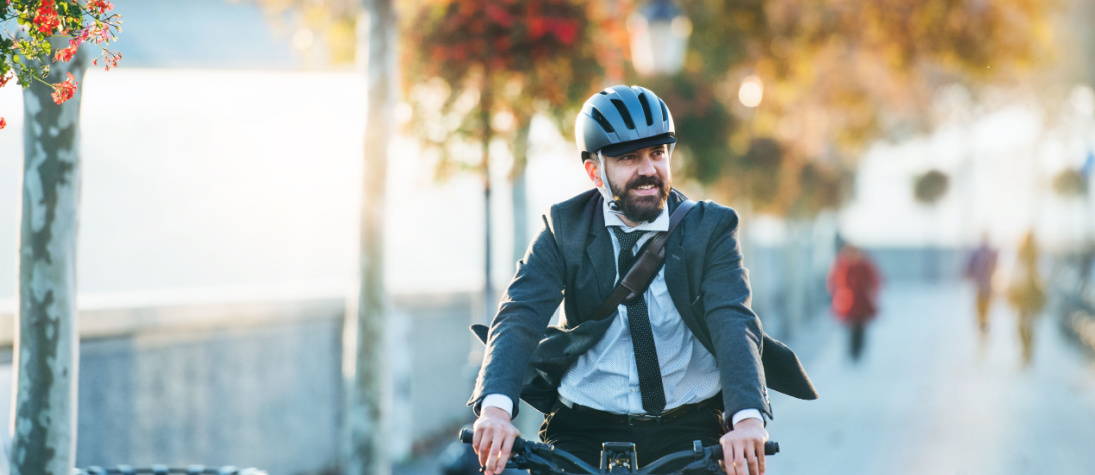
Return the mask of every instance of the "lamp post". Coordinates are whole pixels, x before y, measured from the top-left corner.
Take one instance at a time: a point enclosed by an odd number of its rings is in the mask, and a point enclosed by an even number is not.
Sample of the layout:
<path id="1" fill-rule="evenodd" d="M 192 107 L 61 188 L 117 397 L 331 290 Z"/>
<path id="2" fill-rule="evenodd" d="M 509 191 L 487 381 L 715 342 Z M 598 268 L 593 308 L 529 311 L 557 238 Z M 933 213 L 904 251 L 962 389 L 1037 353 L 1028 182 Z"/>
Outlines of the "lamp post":
<path id="1" fill-rule="evenodd" d="M 692 24 L 681 9 L 671 0 L 653 0 L 628 19 L 628 27 L 633 63 L 636 71 L 643 75 L 673 74 L 682 69 L 688 38 L 691 34 Z"/>

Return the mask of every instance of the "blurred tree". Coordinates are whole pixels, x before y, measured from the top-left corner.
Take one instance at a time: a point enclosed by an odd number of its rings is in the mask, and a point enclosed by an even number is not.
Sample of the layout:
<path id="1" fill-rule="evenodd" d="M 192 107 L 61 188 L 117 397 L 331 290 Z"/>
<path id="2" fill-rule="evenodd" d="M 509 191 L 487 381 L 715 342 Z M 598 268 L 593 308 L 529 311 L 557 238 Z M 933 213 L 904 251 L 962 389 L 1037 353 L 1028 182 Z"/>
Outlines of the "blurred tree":
<path id="1" fill-rule="evenodd" d="M 385 474 L 391 471 L 383 426 L 382 398 L 386 389 L 384 340 L 388 307 L 384 271 L 384 236 L 386 210 L 387 164 L 392 133 L 393 111 L 397 89 L 395 60 L 398 43 L 398 15 L 393 0 L 254 0 L 266 9 L 272 21 L 293 31 L 293 40 L 298 49 L 326 51 L 328 65 L 364 64 L 367 87 L 367 103 L 362 184 L 363 196 L 360 212 L 358 287 L 353 313 L 343 325 L 348 346 L 344 351 L 353 353 L 354 357 L 345 359 L 344 373 L 349 376 L 346 386 L 346 418 L 340 464 L 344 472 L 350 474 Z M 316 36 L 322 38 L 315 47 Z"/>
<path id="2" fill-rule="evenodd" d="M 363 195 L 360 213 L 359 282 L 353 323 L 347 326 L 353 330 L 354 359 L 350 360 L 352 380 L 349 390 L 346 421 L 349 434 L 343 441 L 349 444 L 342 453 L 342 468 L 346 474 L 384 475 L 391 472 L 383 428 L 382 397 L 385 391 L 385 370 L 388 357 L 384 345 L 386 331 L 387 303 L 384 273 L 384 238 L 386 208 L 387 170 L 396 84 L 397 19 L 393 0 L 364 0 L 367 28 L 360 29 L 359 43 L 368 50 L 365 56 L 368 103 L 366 116 L 362 186 Z"/>
<path id="3" fill-rule="evenodd" d="M 414 111 L 411 128 L 423 141 L 439 152 L 438 174 L 443 177 L 460 168 L 474 170 L 483 176 L 485 231 L 484 258 L 486 319 L 493 314 L 494 302 L 491 278 L 491 144 L 499 132 L 514 132 L 513 154 L 515 254 L 522 250 L 527 240 L 523 178 L 527 159 L 529 129 L 533 115 L 539 112 L 546 113 L 558 123 L 573 119 L 575 110 L 594 88 L 594 81 L 601 73 L 592 39 L 590 10 L 581 2 L 573 0 L 492 1 L 480 0 L 423 0 L 417 5 L 406 28 L 405 41 L 415 46 L 404 54 L 406 94 Z M 473 136 L 481 148 L 478 164 L 462 162 L 452 149 Z"/>
<path id="4" fill-rule="evenodd" d="M 1053 189 L 1060 195 L 1064 197 L 1079 197 L 1084 196 L 1087 190 L 1087 179 L 1079 169 L 1073 168 L 1061 170 L 1054 178 L 1053 181 Z"/>
<path id="5" fill-rule="evenodd" d="M 1052 4 L 1019 0 L 991 2 L 957 2 L 950 0 L 817 1 L 806 4 L 789 0 L 777 0 L 764 3 L 765 27 L 750 38 L 750 55 L 741 66 L 758 74 L 768 84 L 765 105 L 758 110 L 758 128 L 768 131 L 808 156 L 823 157 L 834 153 L 846 157 L 857 157 L 863 145 L 880 134 L 925 129 L 931 116 L 924 108 L 937 86 L 958 81 L 972 87 L 1014 81 L 1050 53 L 1049 18 L 1052 11 Z"/>
<path id="6" fill-rule="evenodd" d="M 937 203 L 945 194 L 947 190 L 949 181 L 947 175 L 940 171 L 934 169 L 919 175 L 915 178 L 913 189 L 914 197 L 917 202 L 927 206 L 931 206 Z"/>
<path id="7" fill-rule="evenodd" d="M 76 257 L 80 177 L 79 124 L 80 95 L 77 90 L 88 62 L 87 47 L 98 47 L 103 56 L 90 61 L 97 66 L 101 58 L 107 71 L 116 66 L 122 55 L 105 48 L 114 39 L 121 20 L 109 1 L 93 0 L 84 3 L 62 0 L 6 0 L 0 3 L 0 25 L 14 19 L 18 29 L 0 31 L 0 88 L 15 78 L 24 89 L 24 156 L 21 225 L 19 252 L 19 307 L 16 317 L 17 335 L 13 352 L 16 384 L 10 453 L 10 472 L 14 474 L 72 473 L 75 460 L 79 336 L 76 325 Z M 6 128 L 6 120 L 0 116 L 0 129 Z"/>
<path id="8" fill-rule="evenodd" d="M 879 138 L 900 136 L 930 128 L 932 115 L 925 109 L 938 86 L 957 82 L 975 90 L 988 85 L 1021 83 L 1024 74 L 1053 56 L 1050 22 L 1055 4 L 1022 0 L 958 2 L 951 0 L 821 0 L 813 2 L 790 0 L 748 0 L 737 2 L 698 0 L 680 3 L 694 24 L 683 74 L 690 82 L 670 81 L 669 86 L 687 91 L 695 81 L 710 84 L 720 109 L 734 114 L 729 120 L 710 123 L 704 133 L 728 140 L 709 140 L 702 145 L 703 153 L 689 153 L 686 175 L 722 194 L 741 199 L 734 191 L 774 185 L 767 175 L 742 172 L 751 165 L 746 157 L 753 139 L 761 136 L 779 143 L 788 159 L 779 163 L 790 170 L 769 171 L 789 178 L 797 177 L 807 162 L 815 162 L 839 186 L 847 186 L 847 174 L 868 143 Z M 794 179 L 780 181 L 782 205 L 756 204 L 776 215 L 821 207 L 792 205 L 794 192 L 805 191 Z M 738 87 L 745 76 L 757 77 L 763 85 L 763 101 L 755 109 L 739 103 Z M 678 109 L 671 101 L 678 124 L 689 123 L 693 108 Z M 752 177 L 763 180 L 755 186 L 737 183 Z M 659 94 L 674 96 L 675 92 L 658 90 Z M 710 174 L 718 170 L 722 176 L 712 179 Z M 696 116 L 711 115 L 706 109 Z M 688 142 L 682 137 L 682 150 Z"/>
<path id="9" fill-rule="evenodd" d="M 938 213 L 940 209 L 936 205 L 947 192 L 949 185 L 949 177 L 941 171 L 933 169 L 915 177 L 913 184 L 913 191 L 914 199 L 923 206 L 934 209 Z M 934 229 L 936 233 L 941 232 L 936 228 L 928 228 L 924 230 L 929 234 L 925 260 L 925 277 L 929 280 L 936 280 L 941 277 L 940 273 L 941 265 L 939 261 L 944 258 L 937 252 L 935 244 L 930 237 Z"/>

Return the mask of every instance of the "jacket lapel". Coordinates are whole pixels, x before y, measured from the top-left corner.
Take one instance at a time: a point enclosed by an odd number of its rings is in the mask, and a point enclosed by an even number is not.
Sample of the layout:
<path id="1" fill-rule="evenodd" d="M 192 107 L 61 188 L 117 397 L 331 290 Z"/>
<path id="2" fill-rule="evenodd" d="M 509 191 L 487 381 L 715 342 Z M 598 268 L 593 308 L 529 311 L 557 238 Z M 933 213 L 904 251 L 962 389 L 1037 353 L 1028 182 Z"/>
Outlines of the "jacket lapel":
<path id="1" fill-rule="evenodd" d="M 686 255 L 684 247 L 687 229 L 683 221 L 669 238 L 665 247 L 665 281 L 672 300 L 685 324 L 705 347 L 714 354 L 713 347 L 705 330 L 706 326 L 701 323 L 703 309 L 701 302 L 694 306 L 690 292 L 689 279 L 686 263 Z M 670 210 L 676 210 L 676 204 L 687 198 L 675 192 L 670 204 Z"/>
<path id="2" fill-rule="evenodd" d="M 596 294 L 590 306 L 590 312 L 606 299 L 613 289 L 616 265 L 611 241 L 607 231 L 601 209 L 597 207 L 590 226 L 586 256 L 592 269 L 596 282 Z"/>

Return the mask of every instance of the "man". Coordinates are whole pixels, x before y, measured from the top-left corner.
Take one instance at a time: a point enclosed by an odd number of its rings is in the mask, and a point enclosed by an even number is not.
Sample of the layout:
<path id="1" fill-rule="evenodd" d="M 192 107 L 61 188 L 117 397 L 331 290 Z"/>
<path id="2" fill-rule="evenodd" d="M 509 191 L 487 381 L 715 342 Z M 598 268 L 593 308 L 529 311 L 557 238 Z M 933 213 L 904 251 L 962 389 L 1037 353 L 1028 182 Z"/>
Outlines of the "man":
<path id="1" fill-rule="evenodd" d="M 978 328 L 982 341 L 987 336 L 989 328 L 989 315 L 990 305 L 993 294 L 993 282 L 999 253 L 990 244 L 988 234 L 984 233 L 982 237 L 980 244 L 970 255 L 967 262 L 964 274 L 966 278 L 972 281 L 976 290 L 975 305 Z"/>
<path id="2" fill-rule="evenodd" d="M 487 475 L 501 473 L 518 432 L 511 422 L 518 395 L 547 414 L 540 438 L 597 466 L 602 441 L 636 442 L 640 466 L 670 452 L 690 449 L 694 440 L 723 446 L 727 474 L 764 473 L 765 414 L 771 417 L 761 353 L 766 345 L 775 348 L 772 358 L 782 369 L 772 387 L 802 398 L 817 397 L 792 352 L 764 335 L 758 318 L 751 310 L 748 277 L 736 239 L 738 219 L 734 211 L 711 202 L 697 203 L 665 243 L 665 262 L 641 297 L 619 305 L 614 315 L 601 319 L 594 314 L 654 232 L 668 230 L 671 214 L 686 198 L 671 187 L 670 161 L 676 137 L 668 106 L 650 90 L 636 86 L 615 86 L 594 94 L 585 104 L 576 121 L 576 138 L 584 168 L 595 188 L 552 207 L 544 228 L 524 256 L 490 326 L 483 364 L 469 403 L 477 413 L 473 446 Z M 560 329 L 546 328 L 561 300 L 565 303 Z"/>
<path id="3" fill-rule="evenodd" d="M 1033 332 L 1034 324 L 1044 308 L 1046 301 L 1045 286 L 1038 268 L 1039 260 L 1039 252 L 1037 240 L 1034 229 L 1029 229 L 1024 233 L 1017 252 L 1017 261 L 1007 293 L 1008 300 L 1016 311 L 1019 338 L 1021 345 L 1022 366 L 1026 367 L 1031 364 L 1033 355 Z"/>

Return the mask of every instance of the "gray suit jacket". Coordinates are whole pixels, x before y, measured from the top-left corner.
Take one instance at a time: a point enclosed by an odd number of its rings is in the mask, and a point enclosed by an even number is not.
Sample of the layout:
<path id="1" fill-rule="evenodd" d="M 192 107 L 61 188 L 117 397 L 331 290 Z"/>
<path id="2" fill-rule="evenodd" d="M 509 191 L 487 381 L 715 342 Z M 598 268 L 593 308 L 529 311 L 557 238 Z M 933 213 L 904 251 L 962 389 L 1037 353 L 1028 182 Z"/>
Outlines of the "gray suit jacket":
<path id="1" fill-rule="evenodd" d="M 549 412 L 556 399 L 558 383 L 577 358 L 601 338 L 613 318 L 595 319 L 594 310 L 609 296 L 615 283 L 615 258 L 608 231 L 604 224 L 601 195 L 595 190 L 590 190 L 556 205 L 544 219 L 544 228 L 527 250 L 488 330 L 483 328 L 478 331 L 487 344 L 484 361 L 468 404 L 477 412 L 484 396 L 494 393 L 507 395 L 515 402 L 519 396 L 542 412 Z M 750 307 L 751 292 L 736 235 L 738 218 L 734 210 L 706 200 L 695 205 L 670 237 L 665 246 L 665 280 L 671 297 L 686 326 L 715 357 L 719 369 L 723 402 L 727 415 L 752 407 L 772 416 L 766 388 L 766 372 L 775 377 L 767 386 L 805 400 L 818 397 L 796 356 L 788 347 L 764 334 L 759 319 Z M 547 326 L 560 301 L 564 301 L 566 319 L 557 327 Z M 673 189 L 668 202 L 671 213 L 685 196 Z"/>

